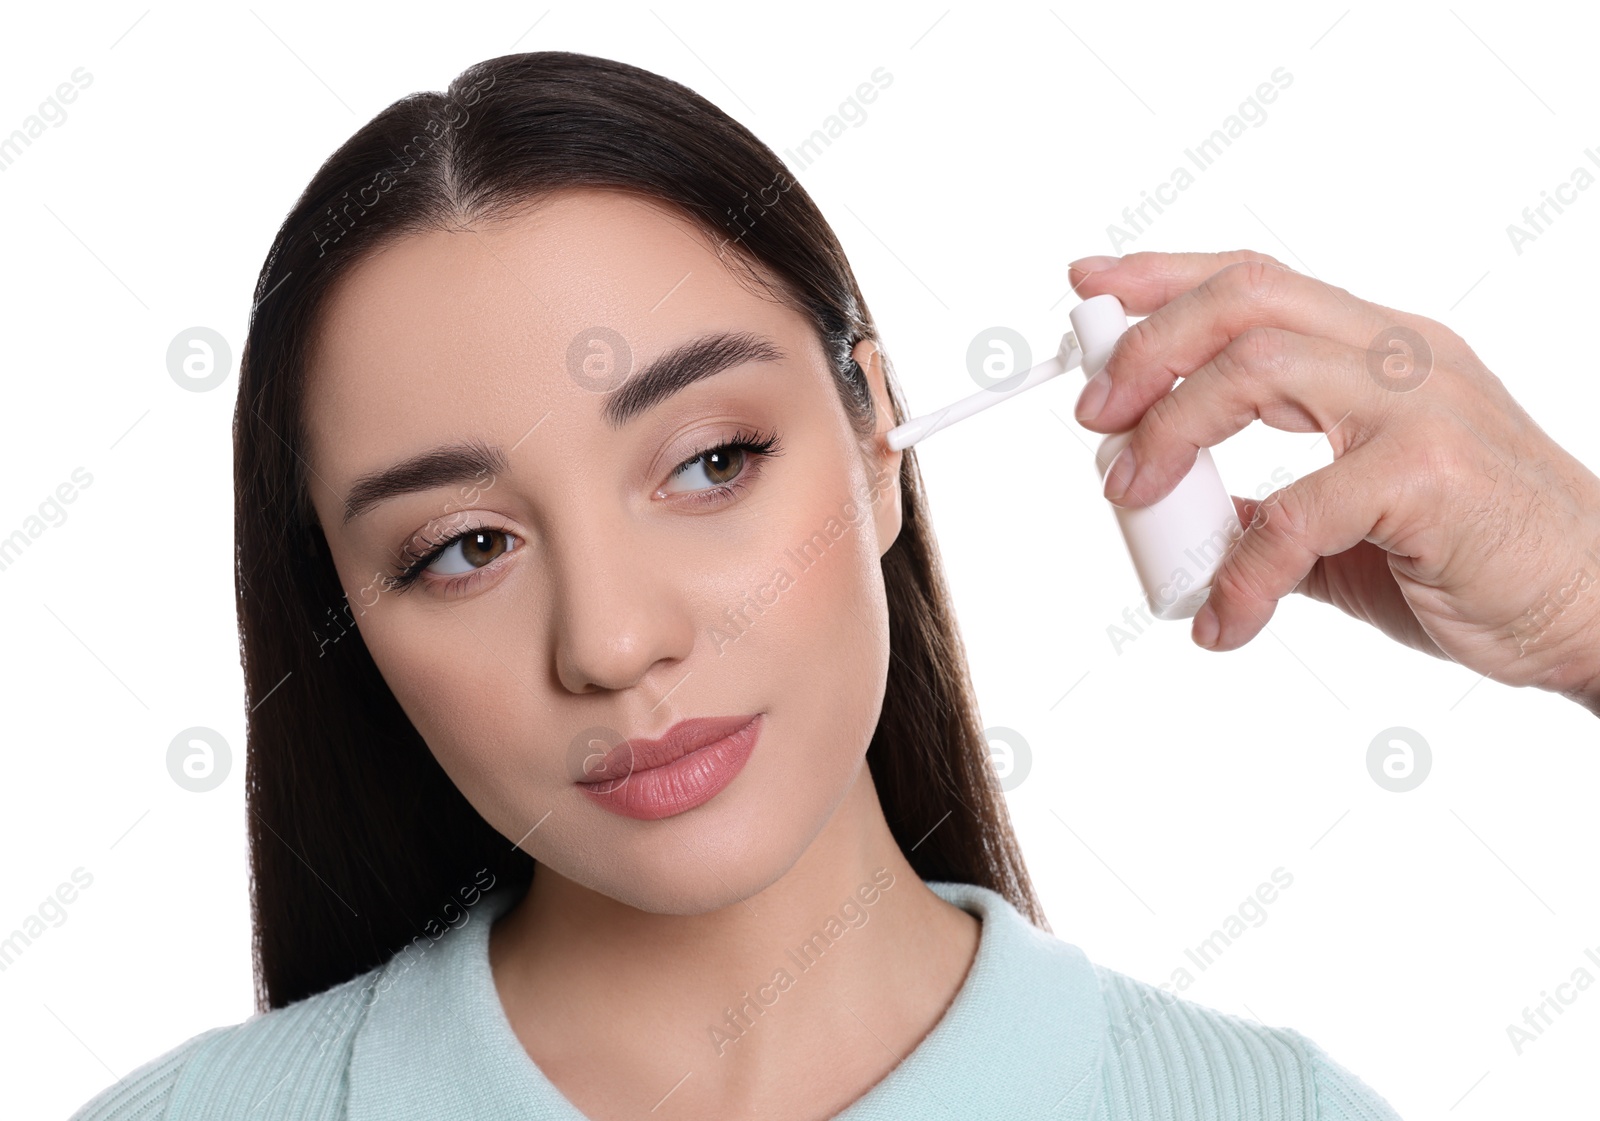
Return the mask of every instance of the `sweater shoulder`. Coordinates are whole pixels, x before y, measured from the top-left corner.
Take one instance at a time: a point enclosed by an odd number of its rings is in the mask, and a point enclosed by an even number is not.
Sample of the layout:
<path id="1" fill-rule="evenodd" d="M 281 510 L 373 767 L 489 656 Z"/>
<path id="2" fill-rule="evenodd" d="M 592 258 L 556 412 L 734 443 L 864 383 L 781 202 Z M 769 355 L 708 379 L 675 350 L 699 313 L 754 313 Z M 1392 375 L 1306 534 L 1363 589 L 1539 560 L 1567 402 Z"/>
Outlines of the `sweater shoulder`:
<path id="1" fill-rule="evenodd" d="M 1329 1057 L 1316 1043 L 1290 1028 L 1266 1026 L 1184 998 L 1102 966 L 1095 966 L 1108 1018 L 1099 1121 L 1125 1121 L 1153 1116 L 1180 1119 L 1230 1118 L 1245 1121 L 1401 1121 L 1391 1106 L 1373 1089 Z"/>
<path id="2" fill-rule="evenodd" d="M 102 1090 L 75 1111 L 68 1121 L 163 1121 L 173 1087 L 189 1058 L 201 1047 L 221 1034 L 236 1030 L 237 1025 L 216 1027 L 194 1036 L 146 1062 Z"/>
<path id="3" fill-rule="evenodd" d="M 344 1117 L 348 1070 L 356 1033 L 379 986 L 380 967 L 327 990 L 232 1025 L 219 1026 L 200 1033 L 148 1061 L 92 1097 L 68 1121 L 186 1121 L 190 1118 L 249 1116 L 254 1121 L 333 1119 Z"/>

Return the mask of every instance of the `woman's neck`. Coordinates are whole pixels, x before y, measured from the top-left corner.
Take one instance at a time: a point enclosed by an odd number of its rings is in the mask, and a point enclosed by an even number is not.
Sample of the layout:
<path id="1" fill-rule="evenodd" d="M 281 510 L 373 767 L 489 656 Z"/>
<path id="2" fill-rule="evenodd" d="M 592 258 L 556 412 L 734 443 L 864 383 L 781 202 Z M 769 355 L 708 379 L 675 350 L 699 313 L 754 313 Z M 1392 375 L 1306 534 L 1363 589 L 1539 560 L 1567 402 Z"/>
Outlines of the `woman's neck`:
<path id="1" fill-rule="evenodd" d="M 513 1030 L 546 1077 L 589 1118 L 741 1116 L 800 1119 L 829 1117 L 879 1082 L 937 1023 L 966 978 L 981 933 L 979 919 L 939 898 L 913 871 L 890 832 L 865 762 L 848 795 L 800 859 L 764 890 L 713 912 L 686 915 L 649 913 L 608 898 L 540 866 L 525 897 L 492 927 L 489 956 L 496 987 Z"/>

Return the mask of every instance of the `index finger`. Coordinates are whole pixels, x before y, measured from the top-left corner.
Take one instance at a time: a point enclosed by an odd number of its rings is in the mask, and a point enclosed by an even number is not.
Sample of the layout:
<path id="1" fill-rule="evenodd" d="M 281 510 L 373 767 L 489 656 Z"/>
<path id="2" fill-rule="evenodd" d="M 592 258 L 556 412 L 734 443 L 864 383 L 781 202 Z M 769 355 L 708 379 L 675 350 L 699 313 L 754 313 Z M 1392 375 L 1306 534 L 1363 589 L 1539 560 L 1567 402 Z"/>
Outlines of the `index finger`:
<path id="1" fill-rule="evenodd" d="M 1082 300 L 1112 291 L 1118 296 L 1128 314 L 1134 316 L 1147 315 L 1179 295 L 1196 287 L 1224 267 L 1239 262 L 1257 262 L 1288 268 L 1270 255 L 1246 249 L 1216 253 L 1139 251 L 1122 257 L 1096 257 L 1082 258 L 1069 264 L 1069 282 Z"/>
<path id="2" fill-rule="evenodd" d="M 1330 285 L 1268 261 L 1250 258 L 1223 267 L 1130 326 L 1117 342 L 1100 373 L 1085 386 L 1076 411 L 1079 423 L 1097 432 L 1115 432 L 1137 424 L 1151 404 L 1173 389 L 1175 379 L 1184 378 L 1227 356 L 1226 349 L 1253 328 L 1276 328 L 1313 339 L 1321 338 L 1372 352 L 1381 333 L 1403 326 L 1420 335 L 1433 324 L 1357 298 Z M 1117 268 L 1101 284 L 1123 300 L 1139 269 Z"/>

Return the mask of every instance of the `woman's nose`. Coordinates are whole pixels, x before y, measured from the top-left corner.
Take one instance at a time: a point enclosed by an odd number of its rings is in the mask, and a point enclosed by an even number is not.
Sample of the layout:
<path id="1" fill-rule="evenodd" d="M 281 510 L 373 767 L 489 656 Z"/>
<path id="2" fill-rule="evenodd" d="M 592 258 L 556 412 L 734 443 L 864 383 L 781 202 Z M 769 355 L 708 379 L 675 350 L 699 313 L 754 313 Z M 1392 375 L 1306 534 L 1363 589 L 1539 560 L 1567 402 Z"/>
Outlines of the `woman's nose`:
<path id="1" fill-rule="evenodd" d="M 560 550 L 553 575 L 556 591 L 554 634 L 556 673 L 563 687 L 576 694 L 596 689 L 623 690 L 639 685 L 658 663 L 686 660 L 694 644 L 695 622 L 682 583 L 672 580 L 670 557 L 616 526 L 603 533 L 596 525 L 580 539 Z"/>

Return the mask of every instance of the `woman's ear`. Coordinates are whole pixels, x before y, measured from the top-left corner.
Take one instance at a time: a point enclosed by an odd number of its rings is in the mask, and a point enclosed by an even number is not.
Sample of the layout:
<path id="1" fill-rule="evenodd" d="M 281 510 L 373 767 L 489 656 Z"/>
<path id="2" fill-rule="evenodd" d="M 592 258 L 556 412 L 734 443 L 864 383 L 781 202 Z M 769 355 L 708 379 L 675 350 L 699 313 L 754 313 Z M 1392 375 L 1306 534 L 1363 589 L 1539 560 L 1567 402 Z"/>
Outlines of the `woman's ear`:
<path id="1" fill-rule="evenodd" d="M 872 339 L 863 339 L 852 349 L 852 357 L 863 372 L 874 404 L 875 428 L 865 462 L 867 471 L 868 499 L 871 503 L 880 547 L 879 556 L 885 554 L 897 538 L 902 524 L 901 493 L 899 479 L 903 451 L 889 449 L 884 439 L 886 433 L 896 425 L 892 402 L 889 394 L 881 351 Z"/>

